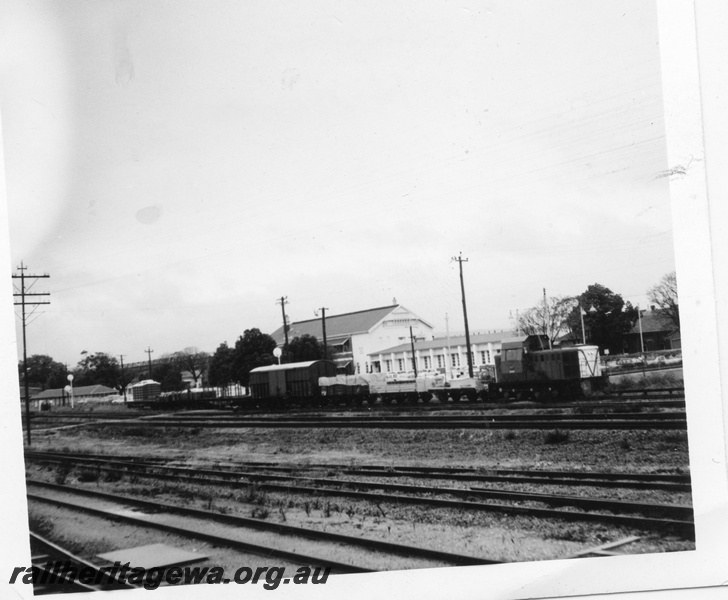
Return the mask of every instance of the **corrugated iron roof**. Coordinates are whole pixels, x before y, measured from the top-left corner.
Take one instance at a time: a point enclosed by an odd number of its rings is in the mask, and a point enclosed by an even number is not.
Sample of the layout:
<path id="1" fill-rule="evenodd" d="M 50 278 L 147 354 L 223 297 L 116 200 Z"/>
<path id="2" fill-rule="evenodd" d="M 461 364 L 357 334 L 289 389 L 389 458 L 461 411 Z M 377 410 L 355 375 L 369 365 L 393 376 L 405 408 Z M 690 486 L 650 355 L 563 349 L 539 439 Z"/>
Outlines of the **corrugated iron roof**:
<path id="1" fill-rule="evenodd" d="M 677 329 L 671 319 L 666 315 L 662 309 L 656 309 L 648 311 L 646 310 L 641 311 L 641 323 L 642 333 L 671 332 Z M 629 333 L 636 334 L 640 334 L 640 324 L 637 320 Z"/>
<path id="2" fill-rule="evenodd" d="M 100 384 L 89 386 L 81 386 L 73 388 L 74 397 L 89 396 L 97 395 L 102 396 L 117 393 L 117 390 Z M 60 398 L 64 395 L 67 395 L 61 387 L 56 389 L 48 389 L 30 398 L 33 400 L 39 400 L 55 398 Z"/>
<path id="3" fill-rule="evenodd" d="M 342 338 L 355 334 L 368 333 L 373 327 L 396 309 L 400 308 L 412 312 L 398 304 L 388 306 L 336 315 L 326 316 L 326 322 L 327 342 L 331 344 Z M 322 318 L 294 322 L 289 325 L 289 340 L 307 334 L 322 339 Z M 283 327 L 270 334 L 279 345 L 285 342 Z M 429 326 L 424 320 L 420 319 L 424 323 Z"/>

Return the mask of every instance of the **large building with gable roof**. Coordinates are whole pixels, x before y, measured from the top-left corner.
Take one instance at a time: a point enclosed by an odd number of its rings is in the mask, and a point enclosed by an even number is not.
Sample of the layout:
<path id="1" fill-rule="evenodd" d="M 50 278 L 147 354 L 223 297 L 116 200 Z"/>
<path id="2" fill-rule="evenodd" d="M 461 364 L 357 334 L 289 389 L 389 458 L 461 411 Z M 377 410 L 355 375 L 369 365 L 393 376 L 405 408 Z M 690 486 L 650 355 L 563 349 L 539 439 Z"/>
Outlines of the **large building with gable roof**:
<path id="1" fill-rule="evenodd" d="M 433 326 L 411 311 L 400 304 L 393 304 L 388 306 L 336 315 L 326 315 L 326 329 L 327 345 L 335 350 L 333 359 L 340 371 L 353 374 L 372 372 L 374 368 L 370 361 L 369 356 L 377 351 L 410 341 L 410 326 L 414 338 L 421 341 L 434 339 Z M 316 337 L 319 341 L 323 341 L 322 318 L 289 323 L 289 340 L 307 334 Z M 285 343 L 284 329 L 281 327 L 270 335 L 280 347 Z"/>
<path id="2" fill-rule="evenodd" d="M 457 335 L 447 338 L 434 338 L 414 343 L 416 367 L 418 371 L 436 371 L 453 378 L 468 375 L 467 343 L 464 335 Z M 475 333 L 470 336 L 472 359 L 474 371 L 480 371 L 494 368 L 496 355 L 500 354 L 502 340 L 511 337 L 513 333 L 500 331 L 489 333 Z M 392 347 L 381 349 L 370 355 L 369 359 L 375 370 L 387 373 L 405 373 L 413 371 L 412 352 L 412 345 L 408 343 L 401 343 Z"/>

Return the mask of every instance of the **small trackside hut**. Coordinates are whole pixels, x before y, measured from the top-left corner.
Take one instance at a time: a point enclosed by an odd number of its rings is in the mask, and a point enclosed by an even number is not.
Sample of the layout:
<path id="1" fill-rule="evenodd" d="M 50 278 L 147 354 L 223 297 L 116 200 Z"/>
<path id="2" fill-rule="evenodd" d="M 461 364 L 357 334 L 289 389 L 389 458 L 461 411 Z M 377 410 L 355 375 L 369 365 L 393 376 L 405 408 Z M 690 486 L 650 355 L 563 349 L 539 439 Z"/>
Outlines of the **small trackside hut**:
<path id="1" fill-rule="evenodd" d="M 333 362 L 325 360 L 312 361 L 265 366 L 256 368 L 250 371 L 249 383 L 252 399 L 261 402 L 269 402 L 277 404 L 306 403 L 311 399 L 320 397 L 319 377 L 332 377 L 336 375 L 336 366 Z"/>

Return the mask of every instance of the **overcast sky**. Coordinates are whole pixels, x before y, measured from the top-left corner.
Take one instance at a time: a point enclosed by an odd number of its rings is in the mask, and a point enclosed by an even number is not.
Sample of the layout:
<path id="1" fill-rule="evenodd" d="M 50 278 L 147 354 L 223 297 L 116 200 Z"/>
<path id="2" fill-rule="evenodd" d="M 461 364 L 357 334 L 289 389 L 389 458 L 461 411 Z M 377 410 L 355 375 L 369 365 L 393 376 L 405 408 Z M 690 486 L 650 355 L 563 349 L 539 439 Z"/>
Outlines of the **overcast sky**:
<path id="1" fill-rule="evenodd" d="M 509 328 L 509 315 L 539 303 L 544 286 L 549 295 L 576 295 L 593 283 L 604 284 L 634 304 L 646 305 L 646 291 L 674 266 L 655 2 L 646 0 L 327 2 L 150 0 L 50 2 L 5 1 L 0 9 L 0 77 L 13 269 L 23 261 L 30 273 L 50 273 L 33 290 L 51 292 L 50 301 L 28 328 L 28 351 L 75 365 L 82 350 L 125 355 L 125 362 L 145 360 L 148 346 L 155 357 L 190 346 L 209 351 L 254 327 L 270 333 L 282 324 L 278 297 L 288 296 L 287 312 L 292 320 L 310 319 L 318 306 L 335 314 L 391 304 L 394 298 L 444 332 L 447 312 L 451 331 L 463 330 L 458 271 L 451 258 L 462 251 L 471 331 Z"/>

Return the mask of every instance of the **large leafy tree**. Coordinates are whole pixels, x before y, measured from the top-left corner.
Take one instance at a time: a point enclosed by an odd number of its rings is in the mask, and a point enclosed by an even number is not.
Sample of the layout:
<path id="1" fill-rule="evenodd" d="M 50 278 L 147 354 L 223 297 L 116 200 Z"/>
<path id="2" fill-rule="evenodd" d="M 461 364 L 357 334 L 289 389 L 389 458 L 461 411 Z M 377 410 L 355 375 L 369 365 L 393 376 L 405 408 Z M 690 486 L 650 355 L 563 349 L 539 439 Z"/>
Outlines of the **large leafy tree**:
<path id="1" fill-rule="evenodd" d="M 152 379 L 160 383 L 161 391 L 165 392 L 178 391 L 183 390 L 185 386 L 183 382 L 180 368 L 176 361 L 170 360 L 157 362 L 152 371 Z"/>
<path id="2" fill-rule="evenodd" d="M 233 375 L 235 380 L 242 385 L 247 386 L 249 382 L 249 374 L 252 369 L 262 366 L 270 365 L 276 362 L 273 352 L 277 345 L 275 341 L 270 335 L 262 333 L 258 328 L 247 329 L 241 337 L 236 341 L 234 352 L 234 362 Z"/>
<path id="3" fill-rule="evenodd" d="M 67 383 L 67 371 L 65 365 L 52 359 L 52 357 L 45 355 L 33 355 L 27 358 L 27 369 L 28 385 L 34 387 L 39 387 L 44 390 L 64 387 Z M 23 372 L 23 360 L 18 363 L 19 374 L 22 382 Z"/>
<path id="4" fill-rule="evenodd" d="M 565 296 L 556 296 L 546 300 L 518 315 L 517 324 L 517 329 L 521 334 L 530 335 L 546 335 L 553 345 L 561 336 L 570 331 L 568 319 L 577 302 L 576 298 Z"/>
<path id="5" fill-rule="evenodd" d="M 195 383 L 195 387 L 207 370 L 210 358 L 210 354 L 206 352 L 202 352 L 193 347 L 188 347 L 181 351 L 174 353 L 172 358 L 174 363 L 176 363 L 180 371 L 186 371 L 190 373 Z"/>
<path id="6" fill-rule="evenodd" d="M 659 283 L 652 287 L 647 294 L 649 300 L 662 310 L 664 316 L 671 321 L 675 328 L 680 329 L 680 321 L 677 282 L 676 274 L 674 271 L 663 276 Z"/>
<path id="7" fill-rule="evenodd" d="M 105 353 L 99 352 L 90 354 L 85 351 L 81 353 L 84 357 L 79 362 L 74 372 L 74 386 L 102 384 L 111 387 L 115 387 L 119 385 L 121 381 L 121 372 L 119 364 L 115 357 Z"/>
<path id="8" fill-rule="evenodd" d="M 235 349 L 229 347 L 227 342 L 222 342 L 210 359 L 209 364 L 208 379 L 210 384 L 214 386 L 226 387 L 235 381 L 234 370 L 235 372 Z"/>
<path id="9" fill-rule="evenodd" d="M 305 334 L 293 338 L 285 348 L 282 357 L 282 361 L 287 363 L 320 360 L 325 357 L 324 346 L 316 337 L 309 334 Z M 331 350 L 328 355 L 331 356 Z"/>
<path id="10" fill-rule="evenodd" d="M 624 347 L 623 337 L 633 326 L 637 319 L 637 310 L 629 302 L 625 303 L 622 297 L 605 286 L 596 283 L 589 286 L 586 291 L 577 297 L 578 303 L 573 309 L 568 319 L 569 325 L 578 338 L 582 339 L 582 316 L 584 325 L 587 343 L 597 345 L 603 350 L 607 349 L 611 353 L 621 353 Z"/>

